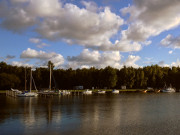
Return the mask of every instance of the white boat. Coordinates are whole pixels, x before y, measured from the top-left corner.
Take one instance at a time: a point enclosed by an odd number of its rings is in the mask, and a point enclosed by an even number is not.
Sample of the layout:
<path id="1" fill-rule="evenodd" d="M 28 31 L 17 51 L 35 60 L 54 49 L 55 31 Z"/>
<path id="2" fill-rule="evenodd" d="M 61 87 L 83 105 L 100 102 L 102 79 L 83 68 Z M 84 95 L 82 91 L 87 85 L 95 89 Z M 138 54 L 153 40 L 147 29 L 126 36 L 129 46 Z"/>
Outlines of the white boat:
<path id="1" fill-rule="evenodd" d="M 119 90 L 117 90 L 113 89 L 112 92 L 114 94 L 118 94 L 119 92 Z"/>
<path id="2" fill-rule="evenodd" d="M 162 92 L 176 92 L 174 88 L 170 87 L 167 88 L 162 90 Z"/>
<path id="3" fill-rule="evenodd" d="M 96 93 L 101 94 L 105 94 L 106 92 L 107 91 L 98 90 L 98 92 Z"/>
<path id="4" fill-rule="evenodd" d="M 86 90 L 82 92 L 84 93 L 82 94 L 92 94 L 92 91 L 88 90 Z"/>
<path id="5" fill-rule="evenodd" d="M 62 95 L 70 95 L 70 92 L 66 90 L 59 90 L 59 94 Z"/>
<path id="6" fill-rule="evenodd" d="M 170 87 L 167 87 L 165 83 L 164 89 L 160 90 L 163 92 L 167 93 L 176 92 L 174 88 L 173 89 L 170 83 Z"/>
<path id="7" fill-rule="evenodd" d="M 31 92 L 31 88 L 32 88 L 32 80 L 34 81 L 32 76 L 32 69 L 30 74 L 30 91 L 28 92 L 19 93 L 19 94 L 17 94 L 18 97 L 37 97 L 38 95 L 37 93 L 34 92 Z M 25 82 L 26 82 L 26 79 L 25 79 Z M 35 85 L 35 82 L 34 82 L 34 85 Z M 36 86 L 35 86 L 35 89 L 36 89 Z M 27 85 L 25 84 L 25 85 Z M 26 87 L 26 86 L 25 86 Z M 25 89 L 26 89 L 26 88 Z"/>
<path id="8" fill-rule="evenodd" d="M 19 97 L 37 97 L 39 95 L 37 93 L 31 92 L 23 92 L 23 93 L 16 95 Z"/>

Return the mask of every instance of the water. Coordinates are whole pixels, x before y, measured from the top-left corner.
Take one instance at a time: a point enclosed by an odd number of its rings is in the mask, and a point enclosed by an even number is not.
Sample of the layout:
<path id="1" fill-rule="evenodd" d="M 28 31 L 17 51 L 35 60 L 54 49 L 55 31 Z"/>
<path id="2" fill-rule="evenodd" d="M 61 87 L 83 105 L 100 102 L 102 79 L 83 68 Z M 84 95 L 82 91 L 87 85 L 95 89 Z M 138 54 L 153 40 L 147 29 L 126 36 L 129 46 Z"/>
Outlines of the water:
<path id="1" fill-rule="evenodd" d="M 49 135 L 105 135 L 152 135 L 152 134 L 159 135 L 176 135 L 180 134 L 180 93 L 121 93 L 123 94 L 113 95 L 110 94 L 106 95 L 70 96 L 47 98 L 15 98 L 0 96 L 0 135 L 12 134 L 15 135 L 34 135 L 38 134 Z"/>

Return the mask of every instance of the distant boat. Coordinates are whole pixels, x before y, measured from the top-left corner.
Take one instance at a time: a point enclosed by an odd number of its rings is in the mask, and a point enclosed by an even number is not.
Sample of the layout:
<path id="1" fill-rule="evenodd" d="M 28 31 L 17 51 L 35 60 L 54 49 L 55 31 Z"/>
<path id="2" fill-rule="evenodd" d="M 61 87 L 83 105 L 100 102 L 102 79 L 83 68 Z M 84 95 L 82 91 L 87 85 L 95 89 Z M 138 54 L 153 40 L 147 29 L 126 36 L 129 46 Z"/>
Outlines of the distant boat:
<path id="1" fill-rule="evenodd" d="M 106 92 L 107 91 L 98 90 L 98 92 L 96 93 L 101 94 L 105 94 Z"/>
<path id="2" fill-rule="evenodd" d="M 114 94 L 118 94 L 119 92 L 119 90 L 117 90 L 113 89 L 112 92 Z"/>
<path id="3" fill-rule="evenodd" d="M 23 92 L 23 93 L 16 95 L 19 97 L 34 97 L 38 96 L 38 94 L 33 92 Z"/>
<path id="4" fill-rule="evenodd" d="M 34 97 L 38 96 L 38 94 L 34 92 L 31 92 L 32 84 L 32 79 L 34 82 L 32 75 L 32 71 L 31 69 L 30 76 L 30 90 L 31 91 L 27 92 L 20 93 L 16 96 L 21 97 Z M 35 81 L 34 84 L 35 86 Z M 26 80 L 25 81 L 26 83 Z M 26 87 L 26 86 L 25 85 L 25 87 Z M 35 87 L 36 89 L 36 86 Z"/>
<path id="5" fill-rule="evenodd" d="M 66 90 L 59 90 L 59 94 L 62 95 L 70 95 L 70 92 Z"/>
<path id="6" fill-rule="evenodd" d="M 176 92 L 174 88 L 170 87 L 167 88 L 162 90 L 162 92 Z"/>
<path id="7" fill-rule="evenodd" d="M 176 92 L 174 88 L 172 88 L 171 84 L 170 87 L 166 87 L 166 84 L 164 88 L 165 89 L 160 90 L 163 92 L 170 93 L 172 92 Z"/>
<path id="8" fill-rule="evenodd" d="M 86 90 L 82 92 L 84 93 L 82 94 L 92 94 L 92 91 L 88 90 Z"/>

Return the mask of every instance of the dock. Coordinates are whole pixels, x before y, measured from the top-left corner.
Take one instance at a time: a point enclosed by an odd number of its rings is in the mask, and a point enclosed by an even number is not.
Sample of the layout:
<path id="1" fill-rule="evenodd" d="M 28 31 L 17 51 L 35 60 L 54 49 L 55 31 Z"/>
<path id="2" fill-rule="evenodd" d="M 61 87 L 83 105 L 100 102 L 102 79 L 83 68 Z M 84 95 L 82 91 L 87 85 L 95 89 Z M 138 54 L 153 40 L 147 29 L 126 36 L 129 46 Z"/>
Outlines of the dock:
<path id="1" fill-rule="evenodd" d="M 18 92 L 10 90 L 6 90 L 6 91 L 5 95 L 8 96 L 13 97 L 17 97 Z"/>

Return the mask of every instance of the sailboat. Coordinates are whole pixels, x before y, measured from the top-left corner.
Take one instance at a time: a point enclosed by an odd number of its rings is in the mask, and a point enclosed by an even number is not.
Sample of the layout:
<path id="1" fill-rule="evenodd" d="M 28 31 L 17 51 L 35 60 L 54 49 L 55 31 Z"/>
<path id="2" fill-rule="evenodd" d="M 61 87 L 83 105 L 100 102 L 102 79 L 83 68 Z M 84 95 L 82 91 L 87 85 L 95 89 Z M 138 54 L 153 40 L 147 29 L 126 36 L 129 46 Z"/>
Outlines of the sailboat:
<path id="1" fill-rule="evenodd" d="M 174 88 L 172 88 L 171 84 L 170 87 L 166 87 L 166 83 L 164 89 L 162 89 L 162 92 L 167 92 L 165 93 L 169 92 L 167 93 L 172 92 L 176 92 Z"/>
<path id="2" fill-rule="evenodd" d="M 35 85 L 34 79 L 33 80 L 32 74 L 32 70 L 31 68 L 30 77 L 30 91 L 28 92 L 24 92 L 17 95 L 19 97 L 34 97 L 38 96 L 38 94 L 34 92 L 31 92 L 32 86 L 32 79 L 34 84 Z M 26 88 L 26 76 L 25 78 L 25 90 Z M 26 70 L 25 72 L 25 77 L 26 75 Z M 37 91 L 36 87 L 36 85 L 35 88 Z"/>

